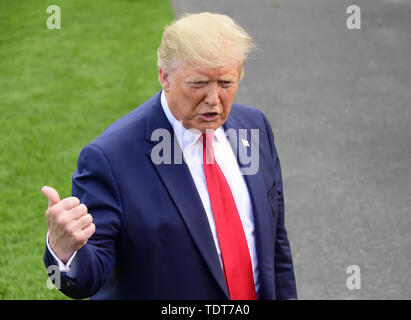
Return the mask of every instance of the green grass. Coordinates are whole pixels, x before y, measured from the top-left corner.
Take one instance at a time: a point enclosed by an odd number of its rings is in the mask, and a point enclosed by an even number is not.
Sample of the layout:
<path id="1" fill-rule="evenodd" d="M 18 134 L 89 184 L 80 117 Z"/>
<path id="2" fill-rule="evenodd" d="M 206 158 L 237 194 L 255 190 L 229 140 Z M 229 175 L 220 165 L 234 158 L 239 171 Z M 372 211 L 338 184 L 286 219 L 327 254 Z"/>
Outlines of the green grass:
<path id="1" fill-rule="evenodd" d="M 71 194 L 71 179 L 80 150 L 111 123 L 136 107 L 160 89 L 157 79 L 156 50 L 159 44 L 163 27 L 173 19 L 170 3 L 164 0 L 69 0 L 17 0 L 0 0 L 0 269 L 0 299 L 62 299 L 67 298 L 57 290 L 49 290 L 46 286 L 47 274 L 42 260 L 44 252 L 47 226 L 44 214 L 48 203 L 39 190 L 44 185 L 54 186 L 59 192 L 62 199 Z M 61 7 L 61 30 L 50 30 L 45 26 L 48 15 L 46 9 L 51 3 Z"/>

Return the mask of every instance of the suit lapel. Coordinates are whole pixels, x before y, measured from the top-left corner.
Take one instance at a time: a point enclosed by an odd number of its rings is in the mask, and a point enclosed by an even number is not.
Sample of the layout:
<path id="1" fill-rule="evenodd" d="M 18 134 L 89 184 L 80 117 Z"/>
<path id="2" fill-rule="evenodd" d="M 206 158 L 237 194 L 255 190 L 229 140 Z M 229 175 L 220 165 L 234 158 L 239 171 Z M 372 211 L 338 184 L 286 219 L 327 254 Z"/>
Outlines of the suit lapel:
<path id="1" fill-rule="evenodd" d="M 255 233 L 255 239 L 258 263 L 259 263 L 260 285 L 259 295 L 261 299 L 272 299 L 273 295 L 274 285 L 274 232 L 271 228 L 272 224 L 269 216 L 271 212 L 267 198 L 267 193 L 261 171 L 260 166 L 256 174 L 247 175 L 243 175 L 245 181 L 249 192 L 253 210 Z M 247 141 L 251 144 L 256 142 L 251 140 L 250 127 L 241 126 L 239 122 L 234 120 L 231 114 L 224 125 L 225 129 L 234 129 L 237 134 L 235 139 L 230 138 L 229 141 L 233 149 L 237 159 L 239 167 L 243 168 L 246 164 L 241 163 L 238 154 L 240 148 L 252 149 L 243 144 L 240 138 L 245 139 L 239 133 L 239 129 L 247 129 Z M 258 133 L 261 134 L 261 129 Z M 251 150 L 244 150 L 248 152 Z"/>
<path id="2" fill-rule="evenodd" d="M 205 211 L 188 167 L 184 161 L 180 164 L 173 164 L 173 160 L 174 152 L 172 152 L 172 164 L 153 164 L 161 179 L 178 209 L 195 243 L 217 282 L 228 298 L 229 297 L 223 274 Z M 162 109 L 160 101 L 160 95 L 158 95 L 158 102 L 152 107 L 153 109 L 148 119 L 146 137 L 149 142 L 154 145 L 158 142 L 150 140 L 152 133 L 157 129 L 167 130 L 171 138 L 171 150 L 181 151 L 179 144 L 174 138 L 174 132 Z M 148 148 L 147 155 L 151 158 L 151 154 L 152 148 Z"/>

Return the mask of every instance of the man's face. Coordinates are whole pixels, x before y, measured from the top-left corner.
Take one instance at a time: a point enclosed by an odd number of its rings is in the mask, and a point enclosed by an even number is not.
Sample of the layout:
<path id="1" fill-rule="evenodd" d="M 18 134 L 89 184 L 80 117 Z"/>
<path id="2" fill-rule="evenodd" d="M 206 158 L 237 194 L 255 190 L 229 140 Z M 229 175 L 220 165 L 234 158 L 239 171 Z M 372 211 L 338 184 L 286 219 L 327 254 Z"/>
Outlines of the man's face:
<path id="1" fill-rule="evenodd" d="M 169 106 L 170 110 L 176 119 L 182 122 L 183 126 L 187 129 L 195 128 L 205 133 L 207 129 L 216 129 L 224 124 L 230 112 L 238 86 L 239 76 L 239 67 L 237 64 L 223 67 L 213 68 L 183 63 L 169 74 L 165 73 L 161 68 L 159 70 L 160 78 Z"/>

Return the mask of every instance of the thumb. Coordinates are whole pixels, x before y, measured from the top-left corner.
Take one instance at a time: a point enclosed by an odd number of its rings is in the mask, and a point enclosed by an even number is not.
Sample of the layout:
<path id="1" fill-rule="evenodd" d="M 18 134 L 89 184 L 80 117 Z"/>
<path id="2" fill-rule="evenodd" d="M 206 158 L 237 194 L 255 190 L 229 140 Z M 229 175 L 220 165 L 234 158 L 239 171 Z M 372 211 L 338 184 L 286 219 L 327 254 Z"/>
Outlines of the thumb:
<path id="1" fill-rule="evenodd" d="M 54 188 L 47 186 L 43 186 L 41 189 L 42 193 L 47 197 L 48 201 L 48 206 L 49 208 L 54 205 L 58 203 L 60 200 L 59 194 L 58 193 Z"/>

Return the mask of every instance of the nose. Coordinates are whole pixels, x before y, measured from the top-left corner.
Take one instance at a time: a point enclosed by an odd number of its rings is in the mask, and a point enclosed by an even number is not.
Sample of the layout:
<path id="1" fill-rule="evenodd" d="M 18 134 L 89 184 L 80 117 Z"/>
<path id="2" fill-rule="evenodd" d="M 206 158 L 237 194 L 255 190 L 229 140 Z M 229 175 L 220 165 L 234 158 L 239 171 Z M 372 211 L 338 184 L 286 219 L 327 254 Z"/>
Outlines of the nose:
<path id="1" fill-rule="evenodd" d="M 214 106 L 219 104 L 219 96 L 218 87 L 217 83 L 211 82 L 208 87 L 207 89 L 206 96 L 204 100 L 208 105 Z"/>

